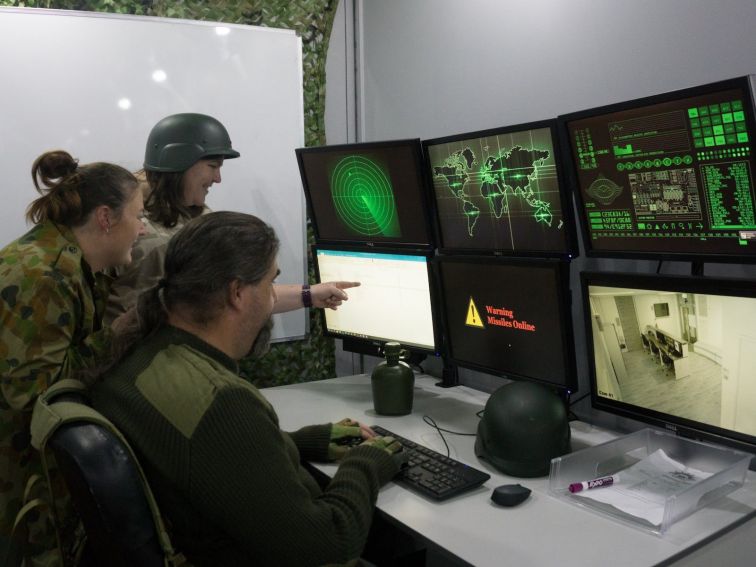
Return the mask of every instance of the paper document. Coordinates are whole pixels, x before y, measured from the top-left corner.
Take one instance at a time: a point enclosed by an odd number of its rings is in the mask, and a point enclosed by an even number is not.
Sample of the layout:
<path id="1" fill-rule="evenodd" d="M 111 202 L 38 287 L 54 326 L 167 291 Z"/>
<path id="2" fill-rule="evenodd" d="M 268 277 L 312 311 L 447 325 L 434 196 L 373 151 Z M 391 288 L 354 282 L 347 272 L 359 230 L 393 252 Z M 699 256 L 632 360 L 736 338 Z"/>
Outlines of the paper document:
<path id="1" fill-rule="evenodd" d="M 577 492 L 574 497 L 587 498 L 610 505 L 628 514 L 644 519 L 657 527 L 662 523 L 665 504 L 668 497 L 680 493 L 694 484 L 711 476 L 712 474 L 685 466 L 669 457 L 663 450 L 659 449 L 639 462 L 615 474 L 618 479 L 610 486 Z"/>

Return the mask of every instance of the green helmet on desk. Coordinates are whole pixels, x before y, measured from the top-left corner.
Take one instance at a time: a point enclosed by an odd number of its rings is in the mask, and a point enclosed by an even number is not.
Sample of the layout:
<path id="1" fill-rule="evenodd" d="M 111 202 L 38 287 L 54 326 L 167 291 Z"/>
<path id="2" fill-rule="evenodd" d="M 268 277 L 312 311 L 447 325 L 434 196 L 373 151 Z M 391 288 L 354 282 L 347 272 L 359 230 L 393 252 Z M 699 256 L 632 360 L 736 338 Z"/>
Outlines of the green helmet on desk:
<path id="1" fill-rule="evenodd" d="M 551 459 L 570 452 L 570 429 L 565 405 L 554 392 L 538 384 L 527 382 L 513 382 L 498 389 L 490 396 L 478 427 L 475 450 L 477 456 L 487 461 L 497 469 L 507 475 L 517 477 L 534 477 L 548 475 Z"/>
<path id="2" fill-rule="evenodd" d="M 199 160 L 204 158 L 215 157 L 230 159 L 239 157 L 240 153 L 233 149 L 228 132 L 221 122 L 211 116 L 195 113 L 180 113 L 165 117 L 152 128 L 148 138 L 145 154 L 144 169 L 148 171 L 163 172 L 183 172 Z"/>

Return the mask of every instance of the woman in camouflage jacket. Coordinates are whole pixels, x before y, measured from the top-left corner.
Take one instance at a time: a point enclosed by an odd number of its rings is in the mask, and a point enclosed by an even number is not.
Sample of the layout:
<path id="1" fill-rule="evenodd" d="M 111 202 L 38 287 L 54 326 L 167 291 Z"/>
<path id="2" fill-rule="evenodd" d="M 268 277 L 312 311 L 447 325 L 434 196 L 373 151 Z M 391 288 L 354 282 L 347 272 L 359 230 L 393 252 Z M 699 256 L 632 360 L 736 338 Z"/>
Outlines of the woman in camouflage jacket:
<path id="1" fill-rule="evenodd" d="M 231 140 L 225 126 L 212 116 L 195 113 L 180 113 L 165 117 L 152 128 L 147 141 L 145 155 L 142 185 L 145 197 L 146 223 L 146 234 L 135 246 L 133 261 L 130 265 L 117 267 L 112 272 L 115 277 L 105 315 L 105 323 L 109 323 L 135 305 L 140 293 L 156 285 L 165 272 L 163 264 L 169 240 L 190 220 L 209 211 L 205 201 L 210 188 L 221 181 L 221 170 L 225 160 L 240 157 L 239 152 L 232 148 Z M 297 284 L 275 284 L 278 300 L 274 313 L 281 313 L 305 307 L 329 308 L 336 309 L 347 297 L 346 289 L 360 285 L 356 282 L 336 281 L 304 286 Z"/>
<path id="2" fill-rule="evenodd" d="M 130 262 L 132 245 L 144 231 L 142 194 L 137 189 L 137 179 L 128 171 L 113 164 L 97 163 L 81 166 L 66 151 L 55 151 L 42 154 L 31 167 L 34 184 L 41 196 L 30 205 L 26 217 L 35 227 L 0 251 L 0 555 L 2 559 L 15 516 L 21 507 L 25 483 L 32 474 L 41 472 L 40 457 L 30 445 L 29 423 L 35 398 L 54 382 L 73 375 L 76 371 L 98 364 L 98 355 L 104 354 L 110 330 L 101 328 L 104 305 L 108 295 L 107 283 L 101 270 Z M 33 551 L 42 552 L 55 546 L 55 538 L 44 518 L 29 528 Z"/>

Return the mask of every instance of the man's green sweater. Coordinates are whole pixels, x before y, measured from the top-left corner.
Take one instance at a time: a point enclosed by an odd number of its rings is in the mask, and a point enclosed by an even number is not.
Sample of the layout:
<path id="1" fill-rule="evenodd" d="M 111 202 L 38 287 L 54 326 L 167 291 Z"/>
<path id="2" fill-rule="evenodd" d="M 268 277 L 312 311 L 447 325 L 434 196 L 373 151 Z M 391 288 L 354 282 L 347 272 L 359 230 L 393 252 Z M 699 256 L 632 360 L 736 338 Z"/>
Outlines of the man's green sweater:
<path id="1" fill-rule="evenodd" d="M 359 556 L 366 541 L 378 489 L 399 470 L 387 451 L 363 445 L 349 451 L 330 483 L 323 490 L 299 462 L 303 460 L 326 460 L 331 424 L 311 426 L 290 434 L 281 430 L 274 410 L 255 387 L 239 378 L 235 361 L 195 336 L 172 327 L 164 327 L 137 346 L 93 391 L 93 406 L 111 420 L 129 440 L 140 459 L 160 507 L 169 524 L 175 546 L 196 566 L 275 565 L 317 565 L 346 562 Z"/>

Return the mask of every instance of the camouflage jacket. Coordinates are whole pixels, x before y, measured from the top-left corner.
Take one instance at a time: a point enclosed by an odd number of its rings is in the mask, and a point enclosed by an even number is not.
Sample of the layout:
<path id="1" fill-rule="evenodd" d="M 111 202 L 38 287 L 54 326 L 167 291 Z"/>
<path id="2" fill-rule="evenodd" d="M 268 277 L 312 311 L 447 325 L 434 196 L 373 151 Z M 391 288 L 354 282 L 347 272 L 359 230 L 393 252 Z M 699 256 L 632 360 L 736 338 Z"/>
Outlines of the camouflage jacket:
<path id="1" fill-rule="evenodd" d="M 37 225 L 26 234 L 0 251 L 0 404 L 0 537 L 5 534 L 18 509 L 26 477 L 41 470 L 38 454 L 30 447 L 28 430 L 32 408 L 37 395 L 58 379 L 73 376 L 77 370 L 98 365 L 107 349 L 111 332 L 100 325 L 108 292 L 108 278 L 102 274 L 93 274 L 83 258 L 81 249 L 70 230 L 48 222 Z"/>
<path id="2" fill-rule="evenodd" d="M 145 218 L 144 222 L 146 230 L 146 234 L 140 237 L 132 250 L 132 260 L 130 264 L 116 268 L 111 272 L 115 278 L 111 287 L 104 320 L 107 325 L 111 324 L 113 320 L 136 304 L 140 293 L 156 285 L 164 273 L 164 261 L 169 239 L 184 226 L 185 221 L 180 218 L 176 226 L 168 228 L 157 222 Z"/>

